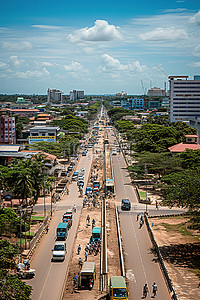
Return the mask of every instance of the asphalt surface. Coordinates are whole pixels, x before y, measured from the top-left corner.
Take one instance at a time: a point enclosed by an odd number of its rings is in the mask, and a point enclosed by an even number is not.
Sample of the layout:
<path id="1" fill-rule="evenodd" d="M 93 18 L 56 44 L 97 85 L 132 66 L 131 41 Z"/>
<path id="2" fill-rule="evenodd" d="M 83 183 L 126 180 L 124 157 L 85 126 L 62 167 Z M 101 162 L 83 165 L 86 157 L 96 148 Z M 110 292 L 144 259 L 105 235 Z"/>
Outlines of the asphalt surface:
<path id="1" fill-rule="evenodd" d="M 74 238 L 76 233 L 79 221 L 81 210 L 83 198 L 79 197 L 78 187 L 76 182 L 72 182 L 70 185 L 70 191 L 69 195 L 65 195 L 63 199 L 58 202 L 54 207 L 55 211 L 51 220 L 49 228 L 49 232 L 43 237 L 33 257 L 31 264 L 31 268 L 36 269 L 36 276 L 32 279 L 26 282 L 33 287 L 32 300 L 59 300 L 62 294 L 62 293 L 71 256 L 74 242 Z M 67 253 L 64 262 L 51 262 L 52 255 L 52 251 L 56 237 L 56 229 L 59 223 L 62 222 L 62 216 L 67 209 L 72 208 L 75 203 L 77 208 L 77 212 L 73 215 L 73 223 L 68 235 L 66 242 L 67 248 Z M 90 149 L 86 157 L 81 157 L 77 167 L 78 172 L 83 167 L 85 167 L 85 184 L 87 182 L 92 161 L 92 150 Z M 43 207 L 40 205 L 35 209 L 41 209 Z M 50 209 L 50 206 L 46 207 Z"/>
<path id="2" fill-rule="evenodd" d="M 146 209 L 146 205 L 137 203 L 136 194 L 128 173 L 123 155 L 120 153 L 115 156 L 112 156 L 116 194 L 116 200 L 119 212 L 123 246 L 124 247 L 126 275 L 129 281 L 129 300 L 137 300 L 142 298 L 142 293 L 144 284 L 147 283 L 150 292 L 148 294 L 146 299 L 151 299 L 152 295 L 152 285 L 155 280 L 158 287 L 158 292 L 156 298 L 160 300 L 167 300 L 171 299 L 161 270 L 156 256 L 154 255 L 151 241 L 145 225 L 144 224 L 140 230 L 139 225 L 139 221 L 137 221 L 137 213 L 143 213 Z M 173 210 L 166 208 L 158 209 L 157 211 L 155 207 L 148 205 L 147 210 L 150 215 L 167 214 L 177 213 L 181 210 Z M 130 200 L 132 205 L 131 211 L 122 211 L 120 207 L 122 198 L 126 198 Z M 110 141 L 113 142 L 115 138 L 111 135 L 110 131 L 109 136 Z"/>

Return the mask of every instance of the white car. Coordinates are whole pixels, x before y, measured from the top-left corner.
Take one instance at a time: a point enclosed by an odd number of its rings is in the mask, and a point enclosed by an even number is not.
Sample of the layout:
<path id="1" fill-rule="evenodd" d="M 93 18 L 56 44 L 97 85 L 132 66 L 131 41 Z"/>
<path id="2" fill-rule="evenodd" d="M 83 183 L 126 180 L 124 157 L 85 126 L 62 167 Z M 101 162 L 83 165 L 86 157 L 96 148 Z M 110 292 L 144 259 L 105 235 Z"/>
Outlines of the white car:
<path id="1" fill-rule="evenodd" d="M 66 252 L 66 242 L 62 241 L 56 241 L 54 246 L 53 253 L 52 261 L 64 261 Z"/>
<path id="2" fill-rule="evenodd" d="M 81 171 L 83 174 L 85 172 L 85 168 L 81 168 L 80 172 Z"/>

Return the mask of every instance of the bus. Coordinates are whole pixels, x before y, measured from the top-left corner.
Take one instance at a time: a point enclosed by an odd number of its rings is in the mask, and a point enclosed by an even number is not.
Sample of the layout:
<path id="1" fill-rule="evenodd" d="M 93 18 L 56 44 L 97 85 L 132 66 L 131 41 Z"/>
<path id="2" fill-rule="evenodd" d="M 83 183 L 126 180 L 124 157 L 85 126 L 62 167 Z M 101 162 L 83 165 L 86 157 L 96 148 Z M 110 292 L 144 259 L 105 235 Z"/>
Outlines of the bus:
<path id="1" fill-rule="evenodd" d="M 57 240 L 65 240 L 67 238 L 68 228 L 68 223 L 59 223 L 58 227 L 57 228 Z"/>
<path id="2" fill-rule="evenodd" d="M 118 299 L 128 299 L 128 293 L 126 285 L 125 280 L 122 276 L 112 276 L 110 279 L 110 298 L 111 300 Z"/>

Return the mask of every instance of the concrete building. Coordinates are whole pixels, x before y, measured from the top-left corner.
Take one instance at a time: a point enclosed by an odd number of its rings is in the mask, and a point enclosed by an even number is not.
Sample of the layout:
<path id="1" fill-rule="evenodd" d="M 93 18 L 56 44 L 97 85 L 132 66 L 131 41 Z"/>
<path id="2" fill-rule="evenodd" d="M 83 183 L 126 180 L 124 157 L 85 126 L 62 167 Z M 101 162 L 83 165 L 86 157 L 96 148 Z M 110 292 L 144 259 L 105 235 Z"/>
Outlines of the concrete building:
<path id="1" fill-rule="evenodd" d="M 64 93 L 59 90 L 53 89 L 48 89 L 47 92 L 47 101 L 48 103 L 55 102 L 62 102 L 62 94 Z"/>
<path id="2" fill-rule="evenodd" d="M 15 144 L 16 142 L 16 130 L 15 121 L 15 117 L 10 117 L 6 115 L 2 115 L 1 117 L 0 115 L 0 143 L 3 144 Z"/>
<path id="3" fill-rule="evenodd" d="M 75 101 L 80 99 L 84 99 L 84 91 L 82 91 L 72 90 L 74 91 L 70 91 L 70 99 L 71 101 Z"/>
<path id="4" fill-rule="evenodd" d="M 60 128 L 59 127 L 43 126 L 35 126 L 31 128 L 30 129 L 29 144 L 30 144 L 42 141 L 45 142 L 56 142 L 58 137 L 59 137 L 59 132 Z"/>
<path id="5" fill-rule="evenodd" d="M 188 76 L 169 76 L 169 95 L 170 99 L 169 112 L 169 122 L 184 121 L 188 121 L 192 119 L 200 118 L 200 76 L 196 75 L 193 80 L 188 80 Z"/>
<path id="6" fill-rule="evenodd" d="M 166 96 L 166 91 L 161 89 L 157 87 L 153 87 L 155 88 L 151 88 L 150 91 L 149 89 L 147 95 L 152 97 L 155 96 L 155 97 L 158 96 Z"/>
<path id="7" fill-rule="evenodd" d="M 30 99 L 25 99 L 21 97 L 18 97 L 16 103 L 12 103 L 10 106 L 10 109 L 28 109 L 32 107 L 33 105 L 33 104 Z"/>
<path id="8" fill-rule="evenodd" d="M 144 98 L 135 97 L 135 98 L 126 99 L 122 99 L 121 102 L 121 107 L 132 110 L 137 109 L 144 109 Z"/>

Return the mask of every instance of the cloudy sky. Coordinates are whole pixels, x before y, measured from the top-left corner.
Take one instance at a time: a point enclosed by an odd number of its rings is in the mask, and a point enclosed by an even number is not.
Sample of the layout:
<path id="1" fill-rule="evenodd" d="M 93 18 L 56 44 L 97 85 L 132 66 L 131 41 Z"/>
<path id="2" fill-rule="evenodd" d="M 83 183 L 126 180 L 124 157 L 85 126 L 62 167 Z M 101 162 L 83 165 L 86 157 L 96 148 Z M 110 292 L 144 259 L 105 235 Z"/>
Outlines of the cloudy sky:
<path id="1" fill-rule="evenodd" d="M 33 1 L 23 0 L 1 0 L 0 19 L 0 93 L 11 94 L 19 93 L 36 94 L 45 94 L 48 88 L 60 89 L 67 95 L 71 89 L 84 90 L 86 94 L 113 94 L 124 90 L 129 94 L 143 94 L 142 82 L 145 90 L 155 86 L 163 88 L 168 75 L 189 75 L 192 79 L 194 74 L 200 74 L 200 5 L 199 0 L 173 0 L 163 1 L 105 0 L 98 1 L 86 0 L 82 1 L 60 0 L 37 0 Z"/>

